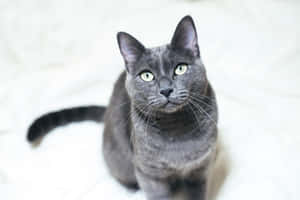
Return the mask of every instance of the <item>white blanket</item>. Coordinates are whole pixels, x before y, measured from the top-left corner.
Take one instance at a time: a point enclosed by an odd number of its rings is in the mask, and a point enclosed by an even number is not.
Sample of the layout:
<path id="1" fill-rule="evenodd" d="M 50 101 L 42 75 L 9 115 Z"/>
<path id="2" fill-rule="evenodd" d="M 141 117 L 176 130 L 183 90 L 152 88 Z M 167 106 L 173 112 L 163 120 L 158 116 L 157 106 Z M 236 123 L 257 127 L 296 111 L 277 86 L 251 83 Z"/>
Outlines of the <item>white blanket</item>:
<path id="1" fill-rule="evenodd" d="M 128 31 L 149 47 L 169 42 L 178 21 L 186 14 L 191 14 L 196 23 L 202 57 L 207 69 L 209 78 L 216 91 L 220 113 L 219 128 L 229 163 L 229 171 L 216 199 L 221 200 L 300 200 L 300 194 L 300 131 L 299 127 L 300 99 L 300 3 L 296 0 L 188 0 L 151 0 L 146 1 L 88 0 L 28 0 L 24 1 L 12 0 L 1 0 L 0 5 L 0 200 L 7 200 L 80 200 L 108 199 L 119 200 L 146 199 L 141 191 L 134 193 L 128 191 L 118 184 L 108 173 L 101 154 L 102 133 L 103 125 L 89 122 L 75 124 L 55 130 L 45 137 L 40 146 L 34 148 L 25 141 L 26 131 L 30 123 L 39 115 L 53 110 L 72 106 L 94 104 L 107 105 L 114 82 L 124 67 L 116 42 L 116 31 Z"/>

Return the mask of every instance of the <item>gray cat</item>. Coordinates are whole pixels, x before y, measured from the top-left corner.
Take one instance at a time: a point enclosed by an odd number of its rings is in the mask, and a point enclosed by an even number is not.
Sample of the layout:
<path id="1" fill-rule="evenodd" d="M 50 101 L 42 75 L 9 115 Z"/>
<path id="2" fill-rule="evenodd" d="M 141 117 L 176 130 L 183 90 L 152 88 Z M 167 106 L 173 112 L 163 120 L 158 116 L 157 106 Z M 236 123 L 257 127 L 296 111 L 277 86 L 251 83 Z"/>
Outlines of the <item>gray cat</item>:
<path id="1" fill-rule="evenodd" d="M 217 127 L 218 113 L 214 91 L 207 79 L 205 69 L 200 57 L 196 31 L 194 23 L 190 16 L 186 16 L 179 22 L 170 44 L 153 48 L 146 48 L 138 41 L 127 33 L 119 32 L 117 36 L 120 51 L 124 59 L 126 68 L 117 81 L 108 107 L 94 106 L 72 108 L 50 113 L 42 116 L 31 125 L 27 137 L 30 142 L 34 141 L 55 127 L 72 122 L 86 120 L 105 121 L 103 144 L 103 154 L 111 175 L 124 185 L 131 188 L 141 188 L 146 194 L 148 200 L 164 200 L 173 199 L 179 194 L 184 194 L 184 199 L 195 200 L 206 200 L 209 173 L 215 160 L 216 153 Z"/>

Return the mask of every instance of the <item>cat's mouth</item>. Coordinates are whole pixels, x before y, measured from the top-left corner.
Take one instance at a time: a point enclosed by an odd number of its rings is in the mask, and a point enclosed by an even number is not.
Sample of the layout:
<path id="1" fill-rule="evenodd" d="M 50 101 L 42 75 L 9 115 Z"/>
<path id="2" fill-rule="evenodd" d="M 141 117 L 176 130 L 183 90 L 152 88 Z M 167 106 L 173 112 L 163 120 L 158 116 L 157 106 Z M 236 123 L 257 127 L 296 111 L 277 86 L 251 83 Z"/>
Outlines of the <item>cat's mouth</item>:
<path id="1" fill-rule="evenodd" d="M 178 106 L 178 103 L 173 102 L 169 100 L 167 100 L 167 102 L 161 107 L 168 108 Z"/>
<path id="2" fill-rule="evenodd" d="M 154 103 L 151 105 L 152 109 L 162 112 L 170 113 L 178 111 L 180 109 L 185 106 L 188 102 L 188 98 L 174 98 L 171 97 L 167 98 L 162 98 L 158 100 Z"/>
<path id="3" fill-rule="evenodd" d="M 167 100 L 166 101 L 166 102 L 160 106 L 160 110 L 161 109 L 167 112 L 173 112 L 179 109 L 184 103 L 180 102 L 181 103 L 173 101 L 169 99 Z"/>

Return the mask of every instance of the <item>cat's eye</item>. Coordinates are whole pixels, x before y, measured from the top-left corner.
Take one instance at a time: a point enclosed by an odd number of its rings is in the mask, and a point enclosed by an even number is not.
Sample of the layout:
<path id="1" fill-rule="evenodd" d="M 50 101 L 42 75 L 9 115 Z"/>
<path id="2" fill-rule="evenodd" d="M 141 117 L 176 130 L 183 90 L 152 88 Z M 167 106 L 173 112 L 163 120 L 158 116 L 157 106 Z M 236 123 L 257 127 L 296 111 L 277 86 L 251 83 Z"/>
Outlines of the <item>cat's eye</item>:
<path id="1" fill-rule="evenodd" d="M 154 75 L 150 72 L 149 71 L 145 71 L 146 72 L 142 72 L 140 75 L 141 79 L 144 81 L 149 82 L 153 80 L 154 79 Z"/>
<path id="2" fill-rule="evenodd" d="M 174 73 L 176 74 L 174 75 L 180 75 L 184 74 L 187 70 L 188 69 L 188 65 L 183 63 L 179 64 L 178 64 L 175 69 Z"/>

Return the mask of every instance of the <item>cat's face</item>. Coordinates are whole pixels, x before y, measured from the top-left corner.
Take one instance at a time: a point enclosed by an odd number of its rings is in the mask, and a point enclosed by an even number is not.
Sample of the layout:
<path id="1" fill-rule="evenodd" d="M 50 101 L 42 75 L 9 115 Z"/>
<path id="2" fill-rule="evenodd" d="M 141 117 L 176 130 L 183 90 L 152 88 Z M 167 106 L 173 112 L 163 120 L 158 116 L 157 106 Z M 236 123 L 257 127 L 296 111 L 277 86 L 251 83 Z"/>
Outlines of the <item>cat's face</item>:
<path id="1" fill-rule="evenodd" d="M 146 48 L 134 38 L 126 33 L 122 32 L 118 34 L 118 40 L 121 52 L 125 61 L 127 72 L 126 87 L 129 95 L 134 104 L 141 109 L 150 110 L 159 110 L 165 112 L 174 112 L 189 102 L 189 101 L 195 94 L 203 92 L 207 86 L 206 76 L 204 67 L 201 61 L 198 47 L 196 30 L 191 17 L 187 16 L 182 19 L 178 25 L 175 32 L 171 43 L 167 45 L 149 49 Z"/>

